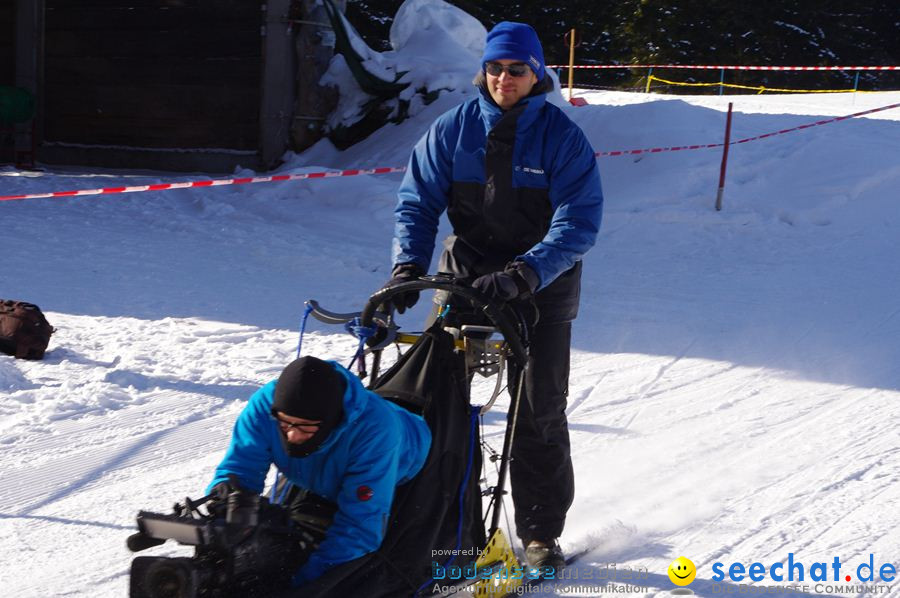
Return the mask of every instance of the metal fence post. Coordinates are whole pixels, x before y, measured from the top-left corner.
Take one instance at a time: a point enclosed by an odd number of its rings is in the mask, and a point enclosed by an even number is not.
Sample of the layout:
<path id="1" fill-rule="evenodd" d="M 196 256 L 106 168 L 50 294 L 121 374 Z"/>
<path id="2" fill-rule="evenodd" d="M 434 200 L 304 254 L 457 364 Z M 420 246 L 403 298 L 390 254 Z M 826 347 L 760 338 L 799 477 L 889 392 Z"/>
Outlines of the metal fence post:
<path id="1" fill-rule="evenodd" d="M 720 172 L 720 176 L 715 207 L 716 211 L 721 211 L 722 207 L 722 201 L 724 189 L 726 171 L 730 142 L 730 136 L 732 120 L 732 111 L 733 103 L 729 102 L 728 109 L 723 154 Z"/>

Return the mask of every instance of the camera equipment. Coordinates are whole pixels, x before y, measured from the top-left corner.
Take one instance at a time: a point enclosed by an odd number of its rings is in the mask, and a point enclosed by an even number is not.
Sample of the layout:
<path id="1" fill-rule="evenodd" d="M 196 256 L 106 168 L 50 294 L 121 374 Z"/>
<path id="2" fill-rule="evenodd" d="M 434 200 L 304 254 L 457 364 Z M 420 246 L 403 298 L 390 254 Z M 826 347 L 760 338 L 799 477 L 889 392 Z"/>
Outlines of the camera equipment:
<path id="1" fill-rule="evenodd" d="M 131 563 L 130 598 L 222 598 L 234 596 L 269 596 L 279 588 L 287 588 L 292 576 L 324 537 L 324 529 L 293 518 L 290 511 L 254 493 L 243 491 L 234 484 L 229 484 L 196 501 L 186 498 L 183 504 L 176 504 L 171 515 L 140 511 L 137 517 L 138 532 L 127 539 L 127 546 L 133 553 L 162 544 L 168 539 L 195 547 L 194 557 L 135 557 Z M 205 505 L 206 514 L 199 509 Z"/>

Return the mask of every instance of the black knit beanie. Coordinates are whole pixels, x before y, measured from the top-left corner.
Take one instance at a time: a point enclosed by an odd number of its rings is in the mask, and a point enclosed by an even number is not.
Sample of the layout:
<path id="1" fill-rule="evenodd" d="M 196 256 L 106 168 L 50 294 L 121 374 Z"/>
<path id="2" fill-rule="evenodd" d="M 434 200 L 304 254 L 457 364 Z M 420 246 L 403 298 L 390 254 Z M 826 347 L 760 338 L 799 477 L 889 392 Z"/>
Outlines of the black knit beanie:
<path id="1" fill-rule="evenodd" d="M 282 372 L 276 384 L 272 409 L 273 413 L 281 412 L 289 416 L 311 420 L 320 421 L 319 429 L 312 437 L 302 444 L 290 444 L 283 438 L 286 450 L 291 456 L 300 457 L 307 456 L 317 449 L 339 423 L 343 415 L 343 400 L 346 384 L 341 374 L 330 364 L 311 356 L 305 356 L 290 363 Z"/>

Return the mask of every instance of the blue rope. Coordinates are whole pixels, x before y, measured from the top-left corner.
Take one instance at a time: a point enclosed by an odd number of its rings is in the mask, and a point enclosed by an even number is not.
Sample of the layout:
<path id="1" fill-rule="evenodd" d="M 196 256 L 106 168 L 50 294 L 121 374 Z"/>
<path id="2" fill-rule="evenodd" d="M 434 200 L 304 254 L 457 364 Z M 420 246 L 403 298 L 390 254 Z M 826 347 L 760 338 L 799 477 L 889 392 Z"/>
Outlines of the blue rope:
<path id="1" fill-rule="evenodd" d="M 279 472 L 276 477 L 275 483 L 271 487 L 269 495 L 269 499 L 271 503 L 275 504 L 275 491 L 277 487 L 278 477 L 280 474 Z"/>
<path id="2" fill-rule="evenodd" d="M 307 304 L 304 314 L 302 318 L 299 334 L 298 348 L 297 349 L 296 358 L 300 357 L 304 334 L 307 323 L 308 318 L 313 309 L 311 305 Z"/>
<path id="3" fill-rule="evenodd" d="M 352 370 L 355 363 L 364 355 L 365 339 L 361 338 L 356 352 L 350 362 L 347 366 L 347 370 Z"/>
<path id="4" fill-rule="evenodd" d="M 345 324 L 345 330 L 359 340 L 359 344 L 356 352 L 353 358 L 346 368 L 351 369 L 358 359 L 362 359 L 364 355 L 365 343 L 370 338 L 377 332 L 375 327 L 370 327 L 362 326 L 359 317 L 355 317 L 350 321 Z"/>
<path id="5" fill-rule="evenodd" d="M 293 482 L 288 481 L 284 486 L 279 496 L 276 498 L 275 494 L 278 486 L 278 480 L 285 476 L 279 471 L 277 474 L 275 482 L 271 488 L 269 499 L 272 504 L 282 504 L 287 494 L 293 485 Z"/>
<path id="6" fill-rule="evenodd" d="M 276 504 L 283 504 L 284 501 L 287 495 L 294 485 L 292 481 L 288 481 L 288 482 L 284 484 L 284 487 L 281 493 L 276 500 Z"/>
<path id="7" fill-rule="evenodd" d="M 375 327 L 367 327 L 361 325 L 360 317 L 357 316 L 345 324 L 345 330 L 352 335 L 357 338 L 364 341 L 374 335 L 377 331 Z"/>
<path id="8" fill-rule="evenodd" d="M 442 568 L 446 570 L 451 566 L 455 560 L 457 555 L 461 548 L 461 544 L 464 518 L 465 496 L 472 470 L 474 460 L 475 440 L 480 412 L 480 407 L 470 405 L 470 423 L 469 456 L 465 474 L 458 493 L 458 501 L 459 505 L 458 514 L 457 537 L 457 544 L 450 557 L 444 564 Z M 417 589 L 415 595 L 417 595 L 425 588 L 433 583 L 435 579 L 430 579 Z"/>

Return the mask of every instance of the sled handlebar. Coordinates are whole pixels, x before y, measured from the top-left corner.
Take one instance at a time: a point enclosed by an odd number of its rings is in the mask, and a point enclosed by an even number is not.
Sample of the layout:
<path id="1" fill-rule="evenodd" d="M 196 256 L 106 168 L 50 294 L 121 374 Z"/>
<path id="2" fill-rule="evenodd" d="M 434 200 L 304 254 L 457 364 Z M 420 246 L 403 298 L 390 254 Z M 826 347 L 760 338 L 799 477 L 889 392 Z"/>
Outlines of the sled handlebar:
<path id="1" fill-rule="evenodd" d="M 410 291 L 441 290 L 468 300 L 476 309 L 481 311 L 497 328 L 503 336 L 510 349 L 513 358 L 522 367 L 527 363 L 527 352 L 517 325 L 506 310 L 492 301 L 484 294 L 466 285 L 459 284 L 454 278 L 442 275 L 420 277 L 418 280 L 400 283 L 380 290 L 371 295 L 360 317 L 360 323 L 364 326 L 371 326 L 378 307 L 393 297 Z"/>

